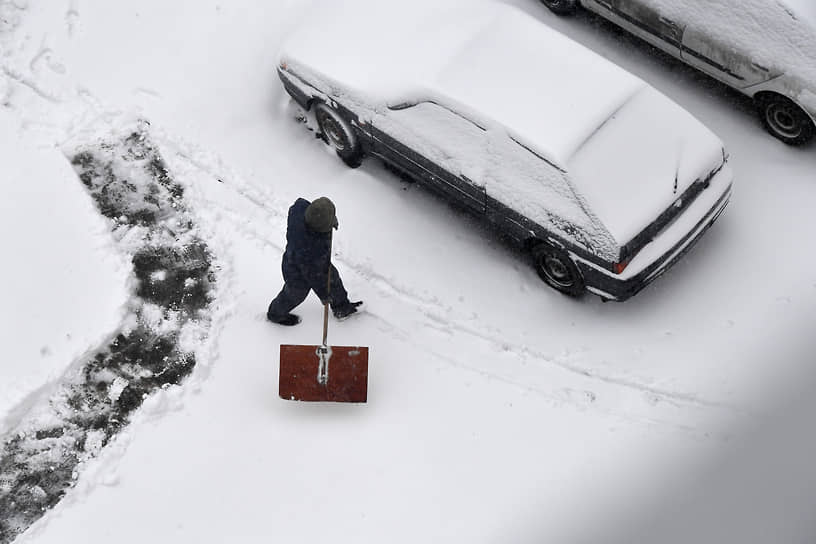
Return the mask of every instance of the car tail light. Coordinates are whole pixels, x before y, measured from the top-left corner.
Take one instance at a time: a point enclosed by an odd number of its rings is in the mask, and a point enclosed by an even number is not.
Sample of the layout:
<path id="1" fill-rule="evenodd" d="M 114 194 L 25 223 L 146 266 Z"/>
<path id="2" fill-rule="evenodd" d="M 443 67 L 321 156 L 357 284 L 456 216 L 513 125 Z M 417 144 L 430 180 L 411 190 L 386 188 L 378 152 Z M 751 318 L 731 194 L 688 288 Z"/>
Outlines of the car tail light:
<path id="1" fill-rule="evenodd" d="M 629 260 L 626 260 L 621 262 L 613 264 L 613 271 L 617 274 L 621 274 L 629 264 Z"/>

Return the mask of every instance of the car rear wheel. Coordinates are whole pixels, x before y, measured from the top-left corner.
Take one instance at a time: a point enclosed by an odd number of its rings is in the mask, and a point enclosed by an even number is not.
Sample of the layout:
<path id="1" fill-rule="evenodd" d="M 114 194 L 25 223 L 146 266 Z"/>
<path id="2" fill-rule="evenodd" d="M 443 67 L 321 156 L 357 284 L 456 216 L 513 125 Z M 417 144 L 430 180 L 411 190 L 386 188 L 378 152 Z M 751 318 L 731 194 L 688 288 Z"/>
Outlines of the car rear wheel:
<path id="1" fill-rule="evenodd" d="M 553 12 L 561 15 L 573 13 L 577 7 L 577 0 L 541 0 L 543 4 L 549 8 Z"/>
<path id="2" fill-rule="evenodd" d="M 363 155 L 359 140 L 348 122 L 333 108 L 323 103 L 317 103 L 315 107 L 315 117 L 319 128 L 326 142 L 335 149 L 337 155 L 349 166 L 355 168 L 361 165 Z"/>
<path id="3" fill-rule="evenodd" d="M 550 286 L 559 291 L 570 296 L 577 297 L 585 291 L 584 281 L 579 269 L 566 252 L 546 244 L 539 244 L 532 249 L 532 255 L 536 271 L 542 280 Z"/>
<path id="4" fill-rule="evenodd" d="M 797 105 L 789 99 L 780 95 L 764 95 L 757 100 L 761 118 L 768 132 L 785 143 L 792 145 L 801 145 L 813 138 L 816 128 L 808 115 Z"/>

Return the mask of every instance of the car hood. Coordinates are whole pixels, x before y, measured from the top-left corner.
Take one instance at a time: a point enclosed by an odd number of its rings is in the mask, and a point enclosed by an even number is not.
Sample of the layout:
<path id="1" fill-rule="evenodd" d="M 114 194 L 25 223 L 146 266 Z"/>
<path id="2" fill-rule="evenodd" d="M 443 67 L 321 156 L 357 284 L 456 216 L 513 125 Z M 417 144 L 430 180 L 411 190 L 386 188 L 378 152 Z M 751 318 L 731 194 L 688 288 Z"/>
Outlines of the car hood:
<path id="1" fill-rule="evenodd" d="M 722 144 L 718 137 L 685 110 L 651 87 L 646 87 L 634 95 L 592 133 L 569 160 L 567 170 L 577 193 L 584 198 L 590 210 L 621 246 L 625 245 L 653 222 L 672 205 L 676 205 L 683 192 L 698 179 L 703 178 L 722 163 L 724 154 Z"/>

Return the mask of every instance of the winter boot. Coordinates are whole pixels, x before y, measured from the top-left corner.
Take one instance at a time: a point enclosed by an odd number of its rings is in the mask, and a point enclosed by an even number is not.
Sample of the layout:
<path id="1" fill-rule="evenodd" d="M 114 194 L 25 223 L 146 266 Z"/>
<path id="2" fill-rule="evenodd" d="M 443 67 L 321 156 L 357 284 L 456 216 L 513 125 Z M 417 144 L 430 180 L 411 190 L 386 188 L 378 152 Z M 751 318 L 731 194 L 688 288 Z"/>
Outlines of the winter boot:
<path id="1" fill-rule="evenodd" d="M 358 301 L 354 302 L 348 302 L 341 306 L 333 309 L 333 314 L 335 318 L 339 320 L 343 320 L 357 312 L 358 307 L 363 304 L 363 301 Z"/>
<path id="2" fill-rule="evenodd" d="M 267 319 L 271 322 L 281 325 L 288 326 L 292 326 L 296 325 L 301 322 L 301 318 L 297 315 L 289 313 L 283 316 L 274 316 L 267 313 Z"/>

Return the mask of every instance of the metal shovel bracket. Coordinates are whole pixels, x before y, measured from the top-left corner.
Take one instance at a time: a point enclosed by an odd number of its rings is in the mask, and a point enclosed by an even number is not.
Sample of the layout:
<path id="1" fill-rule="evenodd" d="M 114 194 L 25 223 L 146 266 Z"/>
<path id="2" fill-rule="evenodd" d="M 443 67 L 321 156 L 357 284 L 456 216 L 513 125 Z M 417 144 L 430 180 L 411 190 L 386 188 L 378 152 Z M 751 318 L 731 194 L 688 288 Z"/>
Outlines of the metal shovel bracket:
<path id="1" fill-rule="evenodd" d="M 318 384 L 325 386 L 328 384 L 329 361 L 331 356 L 331 348 L 324 344 L 318 348 L 316 352 L 319 362 L 318 367 L 317 380 Z"/>

